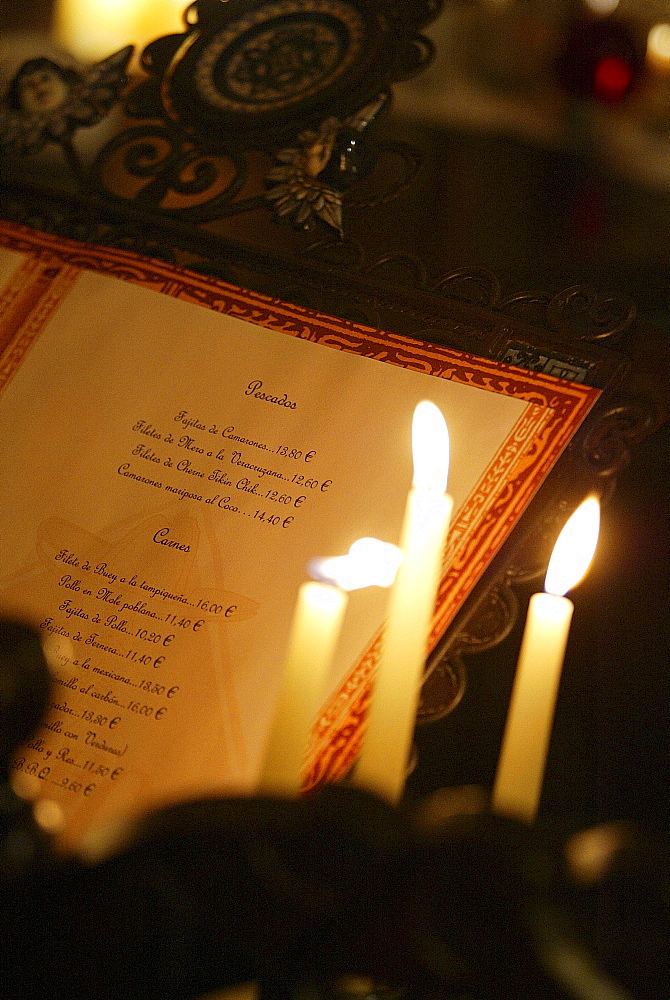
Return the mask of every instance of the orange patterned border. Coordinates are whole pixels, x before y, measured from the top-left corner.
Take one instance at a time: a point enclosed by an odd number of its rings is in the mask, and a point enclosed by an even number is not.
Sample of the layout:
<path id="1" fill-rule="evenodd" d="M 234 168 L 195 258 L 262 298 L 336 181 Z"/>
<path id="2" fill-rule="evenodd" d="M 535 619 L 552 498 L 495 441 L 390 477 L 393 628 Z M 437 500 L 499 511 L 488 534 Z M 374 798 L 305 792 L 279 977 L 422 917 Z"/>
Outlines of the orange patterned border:
<path id="1" fill-rule="evenodd" d="M 0 391 L 7 385 L 22 363 L 28 351 L 45 326 L 50 317 L 67 294 L 80 273 L 80 269 L 69 266 L 52 266 L 43 266 L 34 273 L 32 284 L 24 289 L 8 319 L 15 322 L 13 334 L 7 329 L 7 340 L 0 342 L 0 349 L 5 348 L 0 361 Z M 0 333 L 4 332 L 0 324 Z"/>
<path id="2" fill-rule="evenodd" d="M 431 637 L 432 649 L 497 551 L 600 394 L 597 389 L 514 367 L 342 320 L 126 251 L 63 240 L 22 227 L 0 222 L 0 244 L 32 257 L 21 292 L 26 302 L 35 305 L 0 364 L 0 388 L 9 380 L 55 306 L 65 294 L 81 268 L 133 283 L 288 335 L 441 378 L 528 401 L 527 407 L 452 523 L 443 562 L 443 576 L 438 593 Z M 326 706 L 315 726 L 306 782 L 308 787 L 344 776 L 354 762 L 361 736 L 381 641 L 381 632 Z"/>
<path id="3" fill-rule="evenodd" d="M 337 349 L 346 350 L 372 359 L 522 399 L 550 408 L 556 412 L 556 432 L 564 424 L 567 442 L 599 394 L 597 390 L 581 384 L 565 382 L 541 373 L 528 372 L 462 352 L 363 326 L 352 321 L 337 319 L 317 311 L 291 304 L 168 264 L 115 248 L 95 247 L 37 232 L 21 226 L 0 222 L 0 243 L 10 249 L 35 256 L 48 265 L 56 261 L 135 283 L 147 288 L 233 316 L 264 327 Z"/>

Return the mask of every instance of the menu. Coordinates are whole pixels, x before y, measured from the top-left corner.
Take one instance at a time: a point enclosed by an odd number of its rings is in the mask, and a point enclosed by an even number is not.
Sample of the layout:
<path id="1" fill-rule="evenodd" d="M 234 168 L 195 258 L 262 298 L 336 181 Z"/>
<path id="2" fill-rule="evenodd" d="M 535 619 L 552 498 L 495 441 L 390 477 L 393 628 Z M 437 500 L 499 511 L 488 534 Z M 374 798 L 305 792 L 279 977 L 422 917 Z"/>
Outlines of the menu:
<path id="1" fill-rule="evenodd" d="M 597 390 L 356 325 L 133 254 L 61 240 L 10 224 L 0 224 L 0 613 L 32 622 L 42 635 L 54 678 L 50 709 L 39 731 L 16 756 L 12 766 L 64 811 L 63 844 L 75 848 L 95 826 L 194 795 L 254 793 L 281 672 L 286 639 L 298 590 L 314 557 L 344 554 L 355 539 L 366 535 L 397 543 L 411 472 L 411 420 L 416 403 L 429 398 L 442 409 L 451 434 L 449 491 L 455 502 L 430 643 L 438 640 L 596 399 Z M 383 628 L 388 591 L 374 587 L 352 593 L 336 655 L 306 756 L 305 785 L 338 779 L 349 769 L 359 747 Z"/>

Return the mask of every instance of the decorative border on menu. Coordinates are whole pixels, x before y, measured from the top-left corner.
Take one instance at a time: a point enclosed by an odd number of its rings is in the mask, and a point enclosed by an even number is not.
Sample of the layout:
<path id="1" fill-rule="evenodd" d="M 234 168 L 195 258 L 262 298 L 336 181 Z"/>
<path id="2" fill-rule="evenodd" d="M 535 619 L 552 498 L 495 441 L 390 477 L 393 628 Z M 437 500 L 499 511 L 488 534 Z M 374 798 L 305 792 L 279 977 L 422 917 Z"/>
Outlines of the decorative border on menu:
<path id="1" fill-rule="evenodd" d="M 333 317 L 158 261 L 150 260 L 126 250 L 89 246 L 0 222 L 0 243 L 12 250 L 30 254 L 40 265 L 31 264 L 21 291 L 27 303 L 32 302 L 19 333 L 0 363 L 0 388 L 9 380 L 51 314 L 67 292 L 82 268 L 132 283 L 285 334 L 389 364 L 527 401 L 526 408 L 450 527 L 431 637 L 431 649 L 447 628 L 464 599 L 495 554 L 600 394 L 598 389 L 503 364 Z M 380 633 L 322 711 L 315 727 L 308 765 L 307 788 L 343 777 L 353 764 L 362 732 L 381 641 Z M 501 495 L 497 488 L 502 480 L 507 485 Z"/>
<path id="2" fill-rule="evenodd" d="M 129 251 L 103 247 L 95 247 L 33 231 L 28 228 L 0 222 L 0 242 L 9 249 L 35 255 L 47 265 L 56 259 L 72 267 L 90 270 L 136 284 L 270 329 L 336 349 L 345 350 L 375 360 L 502 394 L 524 399 L 552 409 L 557 414 L 550 440 L 557 434 L 567 441 L 599 395 L 599 390 L 582 384 L 561 381 L 552 376 L 527 371 L 472 355 L 364 326 L 353 321 L 336 319 L 312 309 L 291 304 L 168 264 L 147 259 Z"/>

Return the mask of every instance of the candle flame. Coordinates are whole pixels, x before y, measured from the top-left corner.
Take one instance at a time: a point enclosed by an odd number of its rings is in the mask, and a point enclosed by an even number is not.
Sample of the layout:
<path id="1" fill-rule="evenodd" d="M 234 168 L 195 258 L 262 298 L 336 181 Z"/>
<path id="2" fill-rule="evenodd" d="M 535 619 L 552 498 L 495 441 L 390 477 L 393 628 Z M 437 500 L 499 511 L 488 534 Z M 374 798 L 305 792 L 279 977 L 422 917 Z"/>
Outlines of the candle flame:
<path id="1" fill-rule="evenodd" d="M 388 587 L 393 583 L 403 557 L 397 546 L 364 536 L 353 543 L 347 555 L 313 560 L 309 567 L 310 574 L 314 579 L 335 584 L 343 590 L 349 591 L 370 586 Z"/>
<path id="2" fill-rule="evenodd" d="M 600 507 L 597 498 L 589 497 L 579 506 L 565 524 L 554 547 L 545 578 L 545 591 L 556 596 L 562 596 L 579 583 L 588 570 L 597 544 L 600 519 Z"/>
<path id="3" fill-rule="evenodd" d="M 414 412 L 412 428 L 412 450 L 414 466 L 413 486 L 417 490 L 440 493 L 446 493 L 449 466 L 450 450 L 448 429 L 444 417 L 436 405 L 425 399 L 417 405 Z"/>

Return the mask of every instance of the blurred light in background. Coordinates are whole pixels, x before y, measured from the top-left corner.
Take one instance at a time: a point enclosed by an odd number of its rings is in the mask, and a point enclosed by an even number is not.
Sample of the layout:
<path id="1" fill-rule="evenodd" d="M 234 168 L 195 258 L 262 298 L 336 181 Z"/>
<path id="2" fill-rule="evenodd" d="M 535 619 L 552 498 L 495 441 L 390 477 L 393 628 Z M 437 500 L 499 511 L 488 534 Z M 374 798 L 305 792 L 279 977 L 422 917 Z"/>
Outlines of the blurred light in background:
<path id="1" fill-rule="evenodd" d="M 54 11 L 54 29 L 57 40 L 66 50 L 83 62 L 91 62 L 105 58 L 129 44 L 134 44 L 138 53 L 150 42 L 161 35 L 183 31 L 183 13 L 188 0 L 56 0 Z"/>
<path id="2" fill-rule="evenodd" d="M 604 16 L 609 14 L 616 10 L 619 5 L 620 0 L 585 0 L 586 7 L 595 14 L 599 14 Z"/>
<path id="3" fill-rule="evenodd" d="M 670 73 L 670 24 L 666 23 L 657 23 L 650 29 L 647 40 L 646 61 L 647 65 L 654 70 L 664 73 Z"/>
<path id="4" fill-rule="evenodd" d="M 626 95 L 634 79 L 634 70 L 631 64 L 619 56 L 614 55 L 604 57 L 596 64 L 593 77 L 593 93 L 596 98 L 607 103 L 619 103 Z"/>

